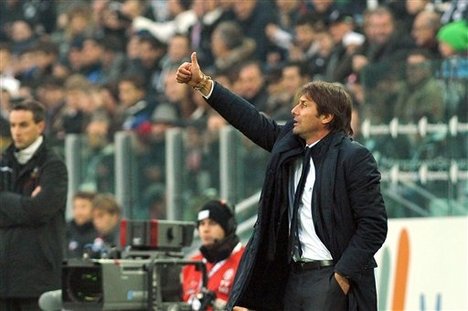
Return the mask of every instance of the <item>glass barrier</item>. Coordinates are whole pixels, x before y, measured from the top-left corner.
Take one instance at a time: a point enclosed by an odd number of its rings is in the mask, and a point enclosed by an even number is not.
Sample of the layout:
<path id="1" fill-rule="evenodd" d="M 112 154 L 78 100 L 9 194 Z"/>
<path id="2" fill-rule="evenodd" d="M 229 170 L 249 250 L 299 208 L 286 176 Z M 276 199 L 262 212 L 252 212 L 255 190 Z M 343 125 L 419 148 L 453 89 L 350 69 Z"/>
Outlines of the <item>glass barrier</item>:
<path id="1" fill-rule="evenodd" d="M 365 98 L 358 111 L 361 122 L 356 138 L 373 152 L 382 173 L 382 187 L 388 212 L 390 217 L 416 217 L 462 215 L 468 215 L 468 123 L 467 96 L 468 66 L 467 59 L 455 58 L 441 62 L 410 61 L 397 67 L 393 64 L 384 64 L 377 66 L 368 66 L 362 76 Z"/>

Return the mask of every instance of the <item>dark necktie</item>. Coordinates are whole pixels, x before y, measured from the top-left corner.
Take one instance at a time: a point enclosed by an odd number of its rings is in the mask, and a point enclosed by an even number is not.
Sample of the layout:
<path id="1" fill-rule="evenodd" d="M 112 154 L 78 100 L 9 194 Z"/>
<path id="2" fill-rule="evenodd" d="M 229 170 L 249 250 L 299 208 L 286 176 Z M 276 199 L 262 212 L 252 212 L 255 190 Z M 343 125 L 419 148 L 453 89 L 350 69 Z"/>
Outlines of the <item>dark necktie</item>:
<path id="1" fill-rule="evenodd" d="M 293 205 L 293 209 L 292 213 L 290 234 L 291 252 L 292 257 L 297 260 L 302 256 L 302 251 L 300 242 L 299 237 L 299 220 L 298 213 L 299 207 L 301 203 L 306 181 L 310 167 L 310 161 L 312 152 L 312 148 L 306 147 L 304 155 L 301 175 L 295 192 Z"/>

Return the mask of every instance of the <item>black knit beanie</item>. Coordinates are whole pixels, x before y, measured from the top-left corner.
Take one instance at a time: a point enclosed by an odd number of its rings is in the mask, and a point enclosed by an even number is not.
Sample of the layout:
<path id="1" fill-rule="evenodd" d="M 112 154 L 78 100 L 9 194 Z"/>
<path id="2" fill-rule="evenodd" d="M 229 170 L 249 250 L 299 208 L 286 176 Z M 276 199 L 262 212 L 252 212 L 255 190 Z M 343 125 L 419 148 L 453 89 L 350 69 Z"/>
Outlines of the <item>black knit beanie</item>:
<path id="1" fill-rule="evenodd" d="M 199 210 L 197 220 L 197 228 L 202 220 L 209 218 L 215 221 L 222 227 L 224 231 L 226 236 L 227 236 L 235 231 L 235 221 L 234 216 L 230 209 L 228 205 L 220 201 L 217 200 L 213 200 L 208 202 Z"/>

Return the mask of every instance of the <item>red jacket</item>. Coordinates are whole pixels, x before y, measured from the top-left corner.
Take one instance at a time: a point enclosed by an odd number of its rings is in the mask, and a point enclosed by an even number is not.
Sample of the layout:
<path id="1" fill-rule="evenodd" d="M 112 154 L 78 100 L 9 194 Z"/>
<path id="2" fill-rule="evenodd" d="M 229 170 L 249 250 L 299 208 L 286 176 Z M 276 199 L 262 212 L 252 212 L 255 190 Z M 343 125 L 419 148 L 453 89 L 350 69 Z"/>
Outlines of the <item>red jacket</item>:
<path id="1" fill-rule="evenodd" d="M 226 302 L 232 287 L 239 263 L 245 248 L 241 243 L 238 243 L 229 257 L 226 259 L 217 263 L 208 263 L 201 253 L 194 255 L 191 260 L 202 260 L 206 265 L 208 277 L 208 290 L 213 291 L 215 294 L 216 299 L 220 299 Z M 202 283 L 202 275 L 200 271 L 197 271 L 194 265 L 186 265 L 182 271 L 183 295 L 183 301 L 191 303 L 198 293 L 200 292 Z"/>

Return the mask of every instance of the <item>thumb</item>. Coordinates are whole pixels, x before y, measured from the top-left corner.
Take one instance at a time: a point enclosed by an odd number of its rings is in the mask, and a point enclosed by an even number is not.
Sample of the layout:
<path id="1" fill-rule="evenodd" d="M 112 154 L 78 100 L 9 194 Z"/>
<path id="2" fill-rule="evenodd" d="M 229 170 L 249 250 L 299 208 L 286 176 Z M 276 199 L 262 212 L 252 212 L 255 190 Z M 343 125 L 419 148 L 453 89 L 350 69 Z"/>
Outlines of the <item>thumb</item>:
<path id="1" fill-rule="evenodd" d="M 193 52 L 191 55 L 191 59 L 192 67 L 194 67 L 198 69 L 199 69 L 199 66 L 196 54 L 196 52 Z"/>

